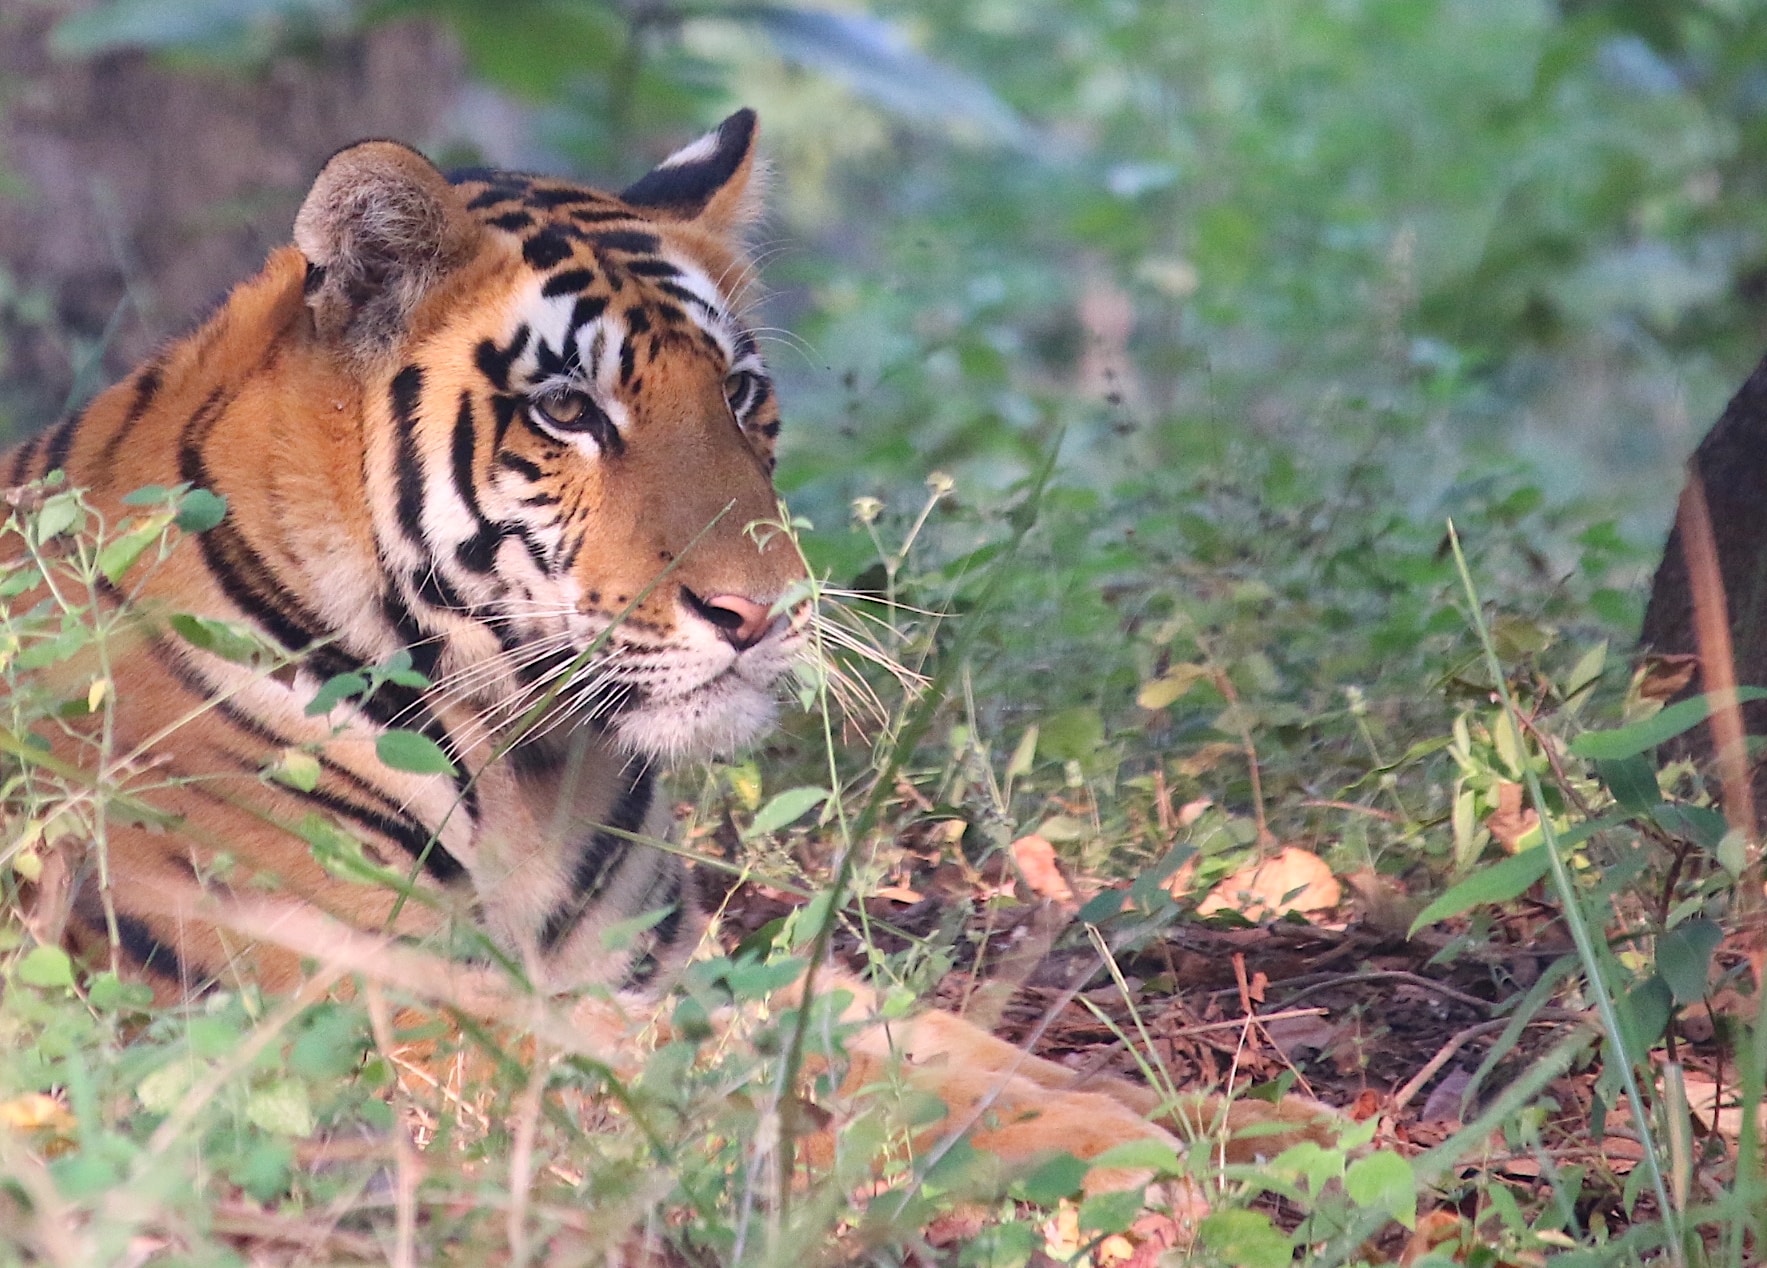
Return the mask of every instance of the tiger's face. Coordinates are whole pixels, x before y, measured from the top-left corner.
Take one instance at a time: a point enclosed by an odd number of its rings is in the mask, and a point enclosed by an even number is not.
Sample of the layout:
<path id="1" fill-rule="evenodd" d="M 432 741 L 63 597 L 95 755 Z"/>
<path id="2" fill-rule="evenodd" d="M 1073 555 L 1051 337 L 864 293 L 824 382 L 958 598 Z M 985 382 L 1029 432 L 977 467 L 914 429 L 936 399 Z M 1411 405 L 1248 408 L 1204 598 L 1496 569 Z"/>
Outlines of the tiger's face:
<path id="1" fill-rule="evenodd" d="M 334 313 L 342 337 L 359 339 L 385 379 L 385 451 L 369 459 L 388 486 L 374 500 L 378 545 L 420 636 L 440 649 L 433 675 L 454 698 L 511 726 L 528 713 L 529 743 L 546 746 L 583 721 L 599 726 L 632 753 L 668 759 L 735 748 L 772 724 L 778 683 L 803 647 L 793 610 L 805 572 L 784 529 L 770 475 L 780 415 L 764 364 L 734 305 L 746 264 L 735 239 L 746 213 L 754 118 L 744 111 L 618 196 L 546 179 L 489 171 L 459 172 L 445 188 L 416 173 L 441 206 L 439 274 L 395 322 L 359 310 Z M 379 142 L 343 151 L 321 175 L 295 234 L 321 280 L 309 289 L 322 327 L 327 287 L 349 304 L 348 279 L 337 277 L 337 231 L 353 193 L 391 162 L 405 180 L 417 156 Z"/>

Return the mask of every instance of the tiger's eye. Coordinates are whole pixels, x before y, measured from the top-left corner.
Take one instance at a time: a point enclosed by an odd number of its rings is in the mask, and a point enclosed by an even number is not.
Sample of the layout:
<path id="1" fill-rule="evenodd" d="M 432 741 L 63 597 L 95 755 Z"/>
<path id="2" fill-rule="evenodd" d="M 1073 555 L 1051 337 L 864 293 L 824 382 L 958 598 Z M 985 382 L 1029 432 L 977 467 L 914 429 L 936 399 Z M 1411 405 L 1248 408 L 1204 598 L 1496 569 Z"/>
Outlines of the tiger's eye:
<path id="1" fill-rule="evenodd" d="M 568 429 L 581 422 L 590 411 L 592 404 L 584 393 L 570 390 L 562 390 L 549 393 L 535 401 L 535 407 L 548 423 L 558 427 Z"/>
<path id="2" fill-rule="evenodd" d="M 736 371 L 727 376 L 724 382 L 724 391 L 727 401 L 733 409 L 739 412 L 748 402 L 758 383 L 757 376 L 749 371 Z"/>

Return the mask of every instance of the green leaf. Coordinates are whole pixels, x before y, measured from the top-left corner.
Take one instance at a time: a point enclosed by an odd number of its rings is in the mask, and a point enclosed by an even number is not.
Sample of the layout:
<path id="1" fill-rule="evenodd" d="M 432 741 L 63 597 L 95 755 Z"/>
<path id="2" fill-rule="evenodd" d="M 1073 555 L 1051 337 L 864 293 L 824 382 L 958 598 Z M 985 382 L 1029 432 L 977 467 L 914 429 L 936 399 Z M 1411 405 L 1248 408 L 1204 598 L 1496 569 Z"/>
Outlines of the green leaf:
<path id="1" fill-rule="evenodd" d="M 297 1079 L 282 1079 L 250 1092 L 245 1109 L 246 1117 L 259 1128 L 274 1135 L 298 1138 L 310 1135 L 314 1129 L 314 1119 L 306 1085 Z"/>
<path id="2" fill-rule="evenodd" d="M 1020 1199 L 1044 1207 L 1051 1207 L 1061 1200 L 1079 1192 L 1089 1168 L 1089 1164 L 1064 1151 L 1051 1157 L 1013 1185 L 1013 1194 Z"/>
<path id="3" fill-rule="evenodd" d="M 1706 992 L 1712 955 L 1722 939 L 1722 930 L 1715 922 L 1702 918 L 1694 918 L 1682 923 L 1658 938 L 1656 948 L 1656 970 L 1669 988 L 1676 1004 L 1685 1005 L 1701 1000 Z"/>
<path id="4" fill-rule="evenodd" d="M 77 527 L 84 523 L 85 513 L 75 493 L 67 492 L 49 498 L 40 509 L 35 519 L 36 540 L 43 541 L 52 538 Z"/>
<path id="5" fill-rule="evenodd" d="M 1286 1268 L 1293 1263 L 1294 1242 L 1274 1226 L 1266 1213 L 1245 1209 L 1226 1209 L 1212 1212 L 1202 1220 L 1197 1230 L 1201 1243 L 1234 1268 Z"/>
<path id="6" fill-rule="evenodd" d="M 1059 761 L 1084 761 L 1097 751 L 1104 739 L 1104 722 L 1098 710 L 1087 705 L 1063 711 L 1046 720 L 1041 729 L 1039 747 L 1046 756 Z"/>
<path id="7" fill-rule="evenodd" d="M 165 502 L 169 495 L 169 490 L 160 485 L 147 485 L 136 489 L 125 495 L 121 500 L 123 504 L 132 507 L 153 506 Z"/>
<path id="8" fill-rule="evenodd" d="M 202 1067 L 180 1055 L 166 1065 L 142 1078 L 135 1086 L 137 1098 L 145 1109 L 152 1113 L 164 1115 L 170 1113 L 196 1081 Z"/>
<path id="9" fill-rule="evenodd" d="M 316 812 L 309 812 L 294 827 L 294 832 L 307 843 L 316 862 L 332 876 L 351 883 L 385 885 L 397 888 L 403 884 L 404 878 L 370 859 L 362 842 Z"/>
<path id="10" fill-rule="evenodd" d="M 1145 1203 L 1144 1186 L 1096 1194 L 1086 1198 L 1081 1204 L 1078 1214 L 1079 1225 L 1084 1230 L 1089 1230 L 1108 1235 L 1126 1231 L 1139 1216 Z"/>
<path id="11" fill-rule="evenodd" d="M 1378 1151 L 1357 1159 L 1346 1169 L 1343 1181 L 1344 1191 L 1362 1208 L 1383 1210 L 1408 1229 L 1414 1227 L 1418 1184 L 1409 1162 L 1399 1154 L 1389 1151 Z"/>
<path id="12" fill-rule="evenodd" d="M 207 531 L 217 526 L 226 515 L 227 503 L 224 498 L 205 489 L 193 488 L 186 492 L 180 501 L 174 520 L 178 527 L 186 532 L 199 533 Z"/>
<path id="13" fill-rule="evenodd" d="M 1126 1170 L 1150 1170 L 1168 1175 L 1175 1175 L 1183 1170 L 1182 1162 L 1172 1147 L 1160 1141 L 1146 1139 L 1129 1141 L 1105 1150 L 1090 1160 L 1090 1166 Z"/>
<path id="14" fill-rule="evenodd" d="M 1662 800 L 1654 764 L 1641 753 L 1627 758 L 1596 760 L 1597 775 L 1621 808 L 1634 815 L 1647 813 Z"/>
<path id="15" fill-rule="evenodd" d="M 1083 924 L 1098 924 L 1118 914 L 1123 908 L 1128 896 L 1128 891 L 1120 889 L 1108 888 L 1102 890 L 1084 904 L 1075 918 Z"/>
<path id="16" fill-rule="evenodd" d="M 1668 983 L 1660 976 L 1654 975 L 1641 981 L 1616 1002 L 1616 1011 L 1630 1050 L 1635 1053 L 1645 1052 L 1662 1036 L 1674 1011 L 1674 998 Z"/>
<path id="17" fill-rule="evenodd" d="M 986 1224 L 972 1237 L 965 1239 L 957 1261 L 960 1268 L 1022 1268 L 1029 1263 L 1043 1239 L 1035 1227 L 1022 1221 Z"/>
<path id="18" fill-rule="evenodd" d="M 1428 905 L 1411 924 L 1409 933 L 1413 934 L 1427 926 L 1463 913 L 1477 906 L 1503 903 L 1522 893 L 1547 874 L 1551 859 L 1544 844 L 1489 865 L 1477 868 L 1466 878 Z"/>
<path id="19" fill-rule="evenodd" d="M 29 986 L 48 989 L 73 987 L 75 982 L 71 961 L 67 953 L 59 947 L 51 945 L 40 945 L 27 952 L 17 963 L 15 972 L 19 981 Z"/>
<path id="20" fill-rule="evenodd" d="M 87 994 L 89 1000 L 96 1009 L 109 1012 L 143 1011 L 152 1005 L 152 989 L 144 983 L 120 979 L 116 974 L 106 971 L 95 976 L 89 984 Z"/>
<path id="21" fill-rule="evenodd" d="M 1652 808 L 1651 815 L 1658 826 L 1673 836 L 1691 841 L 1708 852 L 1716 853 L 1728 831 L 1728 825 L 1722 813 L 1708 807 L 1700 807 L 1679 803 L 1663 803 Z"/>
<path id="22" fill-rule="evenodd" d="M 368 689 L 369 683 L 366 677 L 353 671 L 346 671 L 334 675 L 325 681 L 305 709 L 306 716 L 314 717 L 326 714 L 344 699 L 358 696 Z"/>
<path id="23" fill-rule="evenodd" d="M 150 522 L 106 543 L 98 553 L 96 562 L 100 571 L 112 585 L 117 585 L 145 550 L 158 539 L 162 531 L 160 523 Z"/>
<path id="24" fill-rule="evenodd" d="M 601 930 L 599 937 L 602 948 L 611 953 L 621 952 L 630 948 L 639 936 L 665 919 L 675 908 L 671 906 L 657 908 L 617 922 Z"/>
<path id="25" fill-rule="evenodd" d="M 396 728 L 383 731 L 376 739 L 376 753 L 382 763 L 393 769 L 418 774 L 437 774 L 452 775 L 456 773 L 455 764 L 435 741 L 417 732 Z"/>
<path id="26" fill-rule="evenodd" d="M 172 628 L 191 645 L 234 663 L 249 664 L 268 648 L 247 628 L 229 622 L 187 613 L 174 613 L 167 619 Z"/>
<path id="27" fill-rule="evenodd" d="M 302 792 L 312 792 L 317 786 L 321 773 L 321 764 L 316 756 L 304 750 L 290 747 L 282 750 L 278 760 L 271 766 L 270 773 L 277 781 Z"/>
<path id="28" fill-rule="evenodd" d="M 1577 737 L 1568 748 L 1575 755 L 1590 759 L 1611 760 L 1631 757 L 1645 752 L 1705 721 L 1712 709 L 1711 695 L 1701 695 L 1669 705 L 1651 717 L 1625 727 L 1602 731 L 1591 731 Z M 1767 688 L 1744 687 L 1737 690 L 1737 699 L 1740 704 L 1767 698 Z"/>
<path id="29" fill-rule="evenodd" d="M 783 791 L 771 798 L 755 815 L 744 837 L 750 839 L 775 831 L 794 822 L 812 809 L 824 803 L 830 795 L 827 789 L 812 787 L 798 787 Z"/>

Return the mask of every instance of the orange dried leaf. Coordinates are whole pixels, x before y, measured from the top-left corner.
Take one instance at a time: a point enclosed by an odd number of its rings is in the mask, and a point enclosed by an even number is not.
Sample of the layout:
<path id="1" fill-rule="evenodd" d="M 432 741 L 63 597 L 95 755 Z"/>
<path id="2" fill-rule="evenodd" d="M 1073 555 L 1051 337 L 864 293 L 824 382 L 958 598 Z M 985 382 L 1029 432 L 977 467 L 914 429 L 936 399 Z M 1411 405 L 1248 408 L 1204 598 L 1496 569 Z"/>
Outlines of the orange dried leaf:
<path id="1" fill-rule="evenodd" d="M 1219 883 L 1197 908 L 1200 916 L 1233 909 L 1253 922 L 1278 917 L 1291 912 L 1313 912 L 1336 907 L 1342 899 L 1342 887 L 1318 855 L 1291 845 L 1269 859 L 1250 865 Z"/>
<path id="2" fill-rule="evenodd" d="M 1009 848 L 1015 866 L 1028 887 L 1040 898 L 1064 904 L 1073 903 L 1075 898 L 1073 891 L 1057 866 L 1054 846 L 1043 837 L 1033 834 L 1014 841 Z"/>

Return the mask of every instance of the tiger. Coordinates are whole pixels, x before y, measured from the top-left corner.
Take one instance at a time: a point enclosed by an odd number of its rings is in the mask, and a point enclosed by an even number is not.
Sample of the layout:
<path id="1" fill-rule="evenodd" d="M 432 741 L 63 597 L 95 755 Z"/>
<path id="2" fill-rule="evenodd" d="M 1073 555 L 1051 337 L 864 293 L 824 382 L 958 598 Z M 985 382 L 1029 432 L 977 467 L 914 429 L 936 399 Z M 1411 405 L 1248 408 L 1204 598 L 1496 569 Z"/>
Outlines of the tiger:
<path id="1" fill-rule="evenodd" d="M 152 825 L 125 819 L 107 825 L 103 869 L 87 859 L 67 886 L 61 935 L 80 950 L 110 953 L 168 1003 L 237 982 L 287 994 L 348 947 L 392 972 L 424 948 L 479 982 L 484 1011 L 497 1012 L 514 965 L 542 997 L 599 990 L 583 1013 L 584 1043 L 625 1043 L 619 1001 L 656 1000 L 708 928 L 682 855 L 664 847 L 673 823 L 662 779 L 671 765 L 737 750 L 768 732 L 786 679 L 806 654 L 809 577 L 772 484 L 780 405 L 739 294 L 752 266 L 743 242 L 762 204 L 756 116 L 745 108 L 616 194 L 545 176 L 478 167 L 446 173 L 401 143 L 371 139 L 340 150 L 319 171 L 282 246 L 208 318 L 66 420 L 0 457 L 0 473 L 16 487 L 58 471 L 109 517 L 139 485 L 204 488 L 225 501 L 220 522 L 186 541 L 129 592 L 142 610 L 189 613 L 242 626 L 289 657 L 275 672 L 215 653 L 151 621 L 117 653 L 113 723 L 124 746 L 162 737 Z M 854 1047 L 855 1086 L 900 1062 L 1003 1160 L 1026 1165 L 1056 1150 L 1091 1158 L 1125 1140 L 1178 1141 L 1149 1117 L 1161 1098 L 1121 1079 L 1088 1084 L 952 1015 L 929 1010 L 870 1029 Z M 341 879 L 291 826 L 319 819 L 345 829 L 376 868 L 408 874 L 419 894 Z M 381 760 L 381 742 L 394 731 L 422 735 L 445 760 L 437 770 L 403 770 Z M 325 685 L 400 659 L 410 667 L 367 692 L 321 701 Z M 319 769 L 304 786 L 261 776 L 287 751 L 312 753 Z M 878 1010 L 871 987 L 831 968 L 821 982 L 847 992 L 856 1018 Z M 427 969 L 403 979 L 421 994 Z"/>

